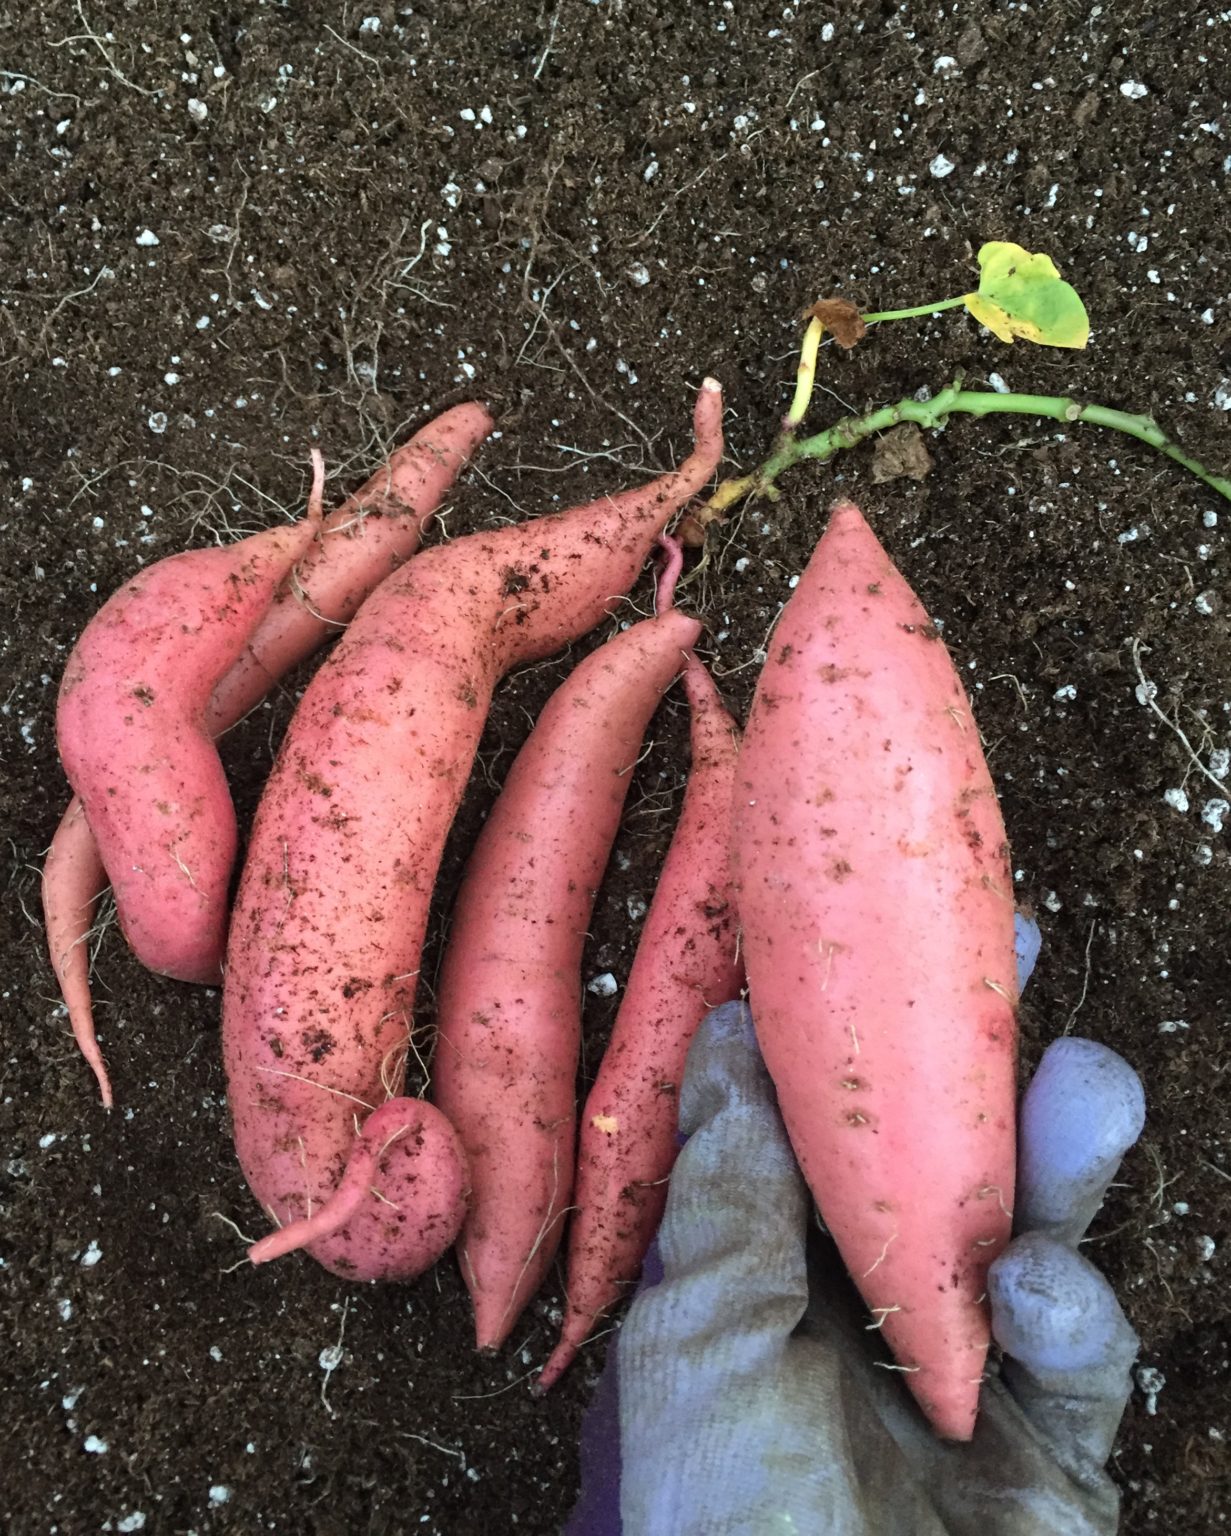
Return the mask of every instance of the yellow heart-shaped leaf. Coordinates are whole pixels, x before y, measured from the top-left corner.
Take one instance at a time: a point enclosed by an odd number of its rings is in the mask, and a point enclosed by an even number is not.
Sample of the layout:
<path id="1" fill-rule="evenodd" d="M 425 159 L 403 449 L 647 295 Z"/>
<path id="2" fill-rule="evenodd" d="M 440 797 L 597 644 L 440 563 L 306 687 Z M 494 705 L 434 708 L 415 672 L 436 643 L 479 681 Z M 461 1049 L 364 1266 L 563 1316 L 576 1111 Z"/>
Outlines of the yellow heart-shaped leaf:
<path id="1" fill-rule="evenodd" d="M 987 242 L 978 253 L 981 276 L 978 291 L 964 296 L 965 305 L 975 318 L 1006 343 L 1020 337 L 1041 345 L 1082 349 L 1088 344 L 1089 322 L 1083 303 L 1074 289 L 1061 279 L 1054 262 L 1044 254 L 1034 254 L 1011 242 Z"/>

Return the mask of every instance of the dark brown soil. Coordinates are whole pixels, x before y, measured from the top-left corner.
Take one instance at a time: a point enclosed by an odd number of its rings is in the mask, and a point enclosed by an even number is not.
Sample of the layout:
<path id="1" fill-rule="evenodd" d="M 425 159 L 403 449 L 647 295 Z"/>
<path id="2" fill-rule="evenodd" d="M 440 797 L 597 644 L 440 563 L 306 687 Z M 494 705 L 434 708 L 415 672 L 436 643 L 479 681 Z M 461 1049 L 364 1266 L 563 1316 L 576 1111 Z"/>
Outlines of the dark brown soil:
<path id="1" fill-rule="evenodd" d="M 575 1495 L 577 1423 L 603 1358 L 599 1343 L 545 1403 L 530 1400 L 526 1374 L 545 1357 L 561 1295 L 558 1273 L 500 1359 L 474 1357 L 465 1293 L 451 1261 L 413 1288 L 354 1289 L 302 1259 L 251 1272 L 234 1229 L 261 1230 L 229 1144 L 214 995 L 145 976 L 110 930 L 97 954 L 100 1027 L 122 1107 L 106 1118 L 57 1008 L 38 919 L 37 866 L 67 796 L 52 740 L 55 683 L 84 620 L 135 565 L 236 529 L 268 525 L 305 501 L 308 446 L 320 443 L 343 489 L 431 410 L 475 394 L 491 400 L 502 427 L 453 497 L 451 535 L 632 483 L 686 452 L 692 390 L 707 371 L 728 389 L 731 466 L 756 463 L 787 400 L 801 308 L 835 290 L 877 309 L 919 303 L 973 286 L 973 250 L 995 236 L 1052 252 L 1088 302 L 1095 334 L 1085 355 L 997 345 L 962 312 L 875 330 L 853 355 L 823 351 L 817 424 L 966 375 L 1151 412 L 1211 466 L 1228 469 L 1230 22 L 1218 5 L 787 5 L 781 0 L 313 4 L 9 3 L 0 15 L 2 593 L 8 881 L 0 1189 L 4 1346 L 0 1523 L 11 1532 L 194 1532 L 556 1532 Z M 1039 906 L 1047 943 L 1026 1012 L 1026 1055 L 1068 1027 L 1115 1045 L 1145 1076 L 1151 1118 L 1089 1250 L 1114 1281 L 1164 1385 L 1153 1415 L 1137 1393 L 1113 1457 L 1129 1532 L 1214 1530 L 1231 1497 L 1228 1273 L 1231 1209 L 1227 836 L 1201 820 L 1221 789 L 1189 760 L 1231 744 L 1226 503 L 1147 449 L 1097 430 L 1002 417 L 933 435 L 930 477 L 873 485 L 866 447 L 828 470 L 804 469 L 718 539 L 707 579 L 689 590 L 712 627 L 712 662 L 735 710 L 746 712 L 765 635 L 839 488 L 862 499 L 968 675 L 1014 843 L 1020 897 Z M 685 717 L 669 706 L 639 776 L 586 967 L 626 976 L 635 938 L 626 902 L 650 894 L 686 763 Z M 531 717 L 568 665 L 560 660 L 504 688 L 440 889 L 446 904 L 467 842 Z M 242 812 L 248 817 L 295 696 L 289 688 L 227 745 Z M 588 1000 L 586 1070 L 591 1073 L 616 1003 Z M 1136 645 L 1167 724 L 1135 696 Z"/>

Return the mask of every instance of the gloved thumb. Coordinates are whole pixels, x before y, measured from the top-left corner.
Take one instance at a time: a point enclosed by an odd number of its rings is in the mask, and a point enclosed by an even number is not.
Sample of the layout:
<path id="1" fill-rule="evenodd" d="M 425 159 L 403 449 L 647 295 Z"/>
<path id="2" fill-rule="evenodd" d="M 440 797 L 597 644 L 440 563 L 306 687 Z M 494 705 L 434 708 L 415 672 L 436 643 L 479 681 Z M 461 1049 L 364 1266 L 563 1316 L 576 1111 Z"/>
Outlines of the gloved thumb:
<path id="1" fill-rule="evenodd" d="M 988 1283 L 994 1336 L 1006 1354 L 1001 1375 L 1029 1421 L 1048 1444 L 1056 1460 L 1080 1482 L 1102 1471 L 1131 1389 L 1131 1368 L 1139 1343 L 1106 1279 L 1076 1250 L 1043 1233 L 1027 1233 L 1015 1239 L 991 1266 Z"/>
<path id="2" fill-rule="evenodd" d="M 1084 1487 L 1098 1484 L 1131 1388 L 1130 1370 L 1139 1344 L 1107 1281 L 1076 1249 L 1126 1151 L 1136 1140 L 1144 1124 L 1145 1104 L 1141 1081 L 1123 1057 L 1095 1041 L 1064 1037 L 1050 1044 L 1024 1097 L 1020 1117 L 1016 1226 L 1020 1234 L 990 1268 L 989 1283 L 993 1332 L 1006 1355 L 1001 1375 L 1025 1415 L 1062 1467 Z"/>

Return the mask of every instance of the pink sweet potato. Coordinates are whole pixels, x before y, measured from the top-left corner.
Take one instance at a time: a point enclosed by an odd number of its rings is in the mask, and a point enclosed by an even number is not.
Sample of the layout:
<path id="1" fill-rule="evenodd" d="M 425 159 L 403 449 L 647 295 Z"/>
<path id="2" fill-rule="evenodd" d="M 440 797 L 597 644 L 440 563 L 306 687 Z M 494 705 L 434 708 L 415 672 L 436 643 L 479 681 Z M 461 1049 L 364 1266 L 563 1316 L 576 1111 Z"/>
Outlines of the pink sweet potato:
<path id="1" fill-rule="evenodd" d="M 212 730 L 219 736 L 250 711 L 284 675 L 348 624 L 370 592 L 417 551 L 424 530 L 469 457 L 493 428 L 492 418 L 483 406 L 469 401 L 442 413 L 397 449 L 357 492 L 324 520 L 321 540 L 291 572 L 241 656 L 214 691 L 206 717 Z"/>
<path id="2" fill-rule="evenodd" d="M 226 548 L 190 551 L 161 561 L 127 582 L 90 621 L 68 659 L 57 703 L 57 739 L 64 770 L 81 802 L 115 894 L 118 918 L 131 948 L 147 968 L 179 979 L 207 983 L 220 981 L 229 881 L 237 840 L 234 811 L 205 713 L 212 689 L 235 661 L 281 580 L 319 530 L 319 514 L 291 527 L 269 530 Z"/>
<path id="3" fill-rule="evenodd" d="M 562 1374 L 594 1326 L 636 1278 L 663 1211 L 677 1148 L 678 1094 L 690 1041 L 707 1011 L 738 996 L 742 979 L 730 882 L 731 814 L 739 736 L 704 665 L 690 652 L 683 675 L 692 714 L 692 761 L 683 807 L 642 932 L 609 1045 L 581 1117 L 580 1144 L 568 1249 L 567 1308 L 560 1340 L 536 1382 L 536 1391 L 545 1392 Z"/>
<path id="4" fill-rule="evenodd" d="M 206 710 L 206 728 L 219 736 L 243 717 L 284 675 L 348 623 L 366 594 L 417 549 L 423 529 L 469 455 L 492 428 L 491 418 L 481 405 L 466 402 L 443 413 L 398 449 L 355 495 L 324 520 L 321 538 L 289 573 L 241 654 L 215 688 Z M 50 954 L 78 1046 L 96 1074 L 105 1107 L 112 1106 L 111 1084 L 95 1035 L 89 983 L 88 934 L 108 883 L 103 863 L 79 799 L 74 797 L 53 838 L 43 871 L 43 906 Z"/>
<path id="5" fill-rule="evenodd" d="M 471 1166 L 474 1200 L 458 1245 L 461 1271 L 474 1305 L 478 1349 L 500 1346 L 540 1285 L 557 1251 L 572 1189 L 582 988 L 580 970 L 586 932 L 647 725 L 701 630 L 698 622 L 667 606 L 657 617 L 636 624 L 587 657 L 553 694 L 519 753 L 470 857 L 455 907 L 438 992 L 438 1042 L 434 1068 L 434 1100 L 461 1134 Z"/>
<path id="6" fill-rule="evenodd" d="M 1009 1237 L 1014 1183 L 1015 976 L 1011 874 L 1001 815 L 964 690 L 934 626 L 855 506 L 840 503 L 776 630 L 756 694 L 739 763 L 735 818 L 737 893 L 753 1016 L 787 1128 L 820 1211 L 915 1397 L 941 1435 L 963 1440 L 971 1435 L 988 1342 L 986 1271 Z"/>
<path id="7" fill-rule="evenodd" d="M 309 686 L 289 729 L 258 812 L 232 923 L 223 1011 L 223 1042 L 238 1155 L 251 1188 L 278 1223 L 300 1222 L 335 1195 L 356 1145 L 355 1107 L 374 1108 L 400 1094 L 420 951 L 440 855 L 473 761 L 495 683 L 504 672 L 587 633 L 635 578 L 654 538 L 670 517 L 712 474 L 721 452 L 721 393 L 709 380 L 697 399 L 697 450 L 680 470 L 644 487 L 551 517 L 457 540 L 421 555 L 378 587 Z M 323 1241 L 302 1225 L 296 1228 L 321 1264 L 343 1275 L 366 1263 L 387 1206 L 370 1199 Z M 382 1194 L 408 1211 L 430 1193 L 421 1185 Z"/>

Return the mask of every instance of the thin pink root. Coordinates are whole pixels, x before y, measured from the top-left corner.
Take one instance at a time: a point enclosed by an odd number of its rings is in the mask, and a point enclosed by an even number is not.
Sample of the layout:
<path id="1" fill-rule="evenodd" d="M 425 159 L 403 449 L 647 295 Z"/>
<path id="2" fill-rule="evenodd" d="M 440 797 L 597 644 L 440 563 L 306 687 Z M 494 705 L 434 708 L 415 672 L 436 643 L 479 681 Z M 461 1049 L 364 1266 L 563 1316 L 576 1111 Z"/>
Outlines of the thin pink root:
<path id="1" fill-rule="evenodd" d="M 50 956 L 68 1012 L 73 1035 L 81 1053 L 95 1074 L 104 1108 L 113 1108 L 113 1093 L 106 1065 L 96 1038 L 89 979 L 89 935 L 101 896 L 108 886 L 107 877 L 80 800 L 74 797 L 57 827 L 44 864 L 42 884 L 43 909 Z"/>
<path id="2" fill-rule="evenodd" d="M 108 1072 L 101 1050 L 94 1033 L 92 1012 L 84 1026 L 80 1026 L 70 1010 L 70 1019 L 73 1024 L 74 1034 L 82 1056 L 92 1069 L 100 1092 L 100 1097 L 103 1108 L 109 1111 L 114 1107 L 113 1091 Z"/>
<path id="3" fill-rule="evenodd" d="M 312 485 L 309 495 L 307 514 L 308 519 L 319 526 L 323 517 L 323 495 L 325 479 L 325 471 L 323 455 L 319 449 L 314 447 L 310 452 L 313 471 Z"/>
<path id="4" fill-rule="evenodd" d="M 418 1111 L 419 1101 L 399 1099 L 389 1103 L 369 1116 L 352 1150 L 342 1178 L 334 1194 L 312 1215 L 289 1224 L 252 1245 L 247 1255 L 254 1265 L 262 1264 L 331 1236 L 350 1221 L 364 1202 L 373 1198 L 372 1189 L 380 1161 L 388 1147 L 413 1128 L 420 1118 Z M 385 1114 L 396 1106 L 395 1114 Z"/>
<path id="5" fill-rule="evenodd" d="M 673 607 L 676 586 L 683 567 L 683 548 L 678 539 L 664 533 L 659 535 L 657 542 L 665 555 L 657 580 L 655 603 L 656 614 L 660 614 Z"/>
<path id="6" fill-rule="evenodd" d="M 347 1165 L 336 1190 L 312 1216 L 290 1224 L 254 1245 L 248 1254 L 255 1265 L 305 1246 L 326 1269 L 352 1280 L 403 1281 L 413 1279 L 438 1260 L 455 1241 L 466 1214 L 470 1191 L 469 1169 L 462 1142 L 445 1116 L 424 1100 L 399 1096 L 388 1100 L 370 1114 L 349 1150 Z"/>

